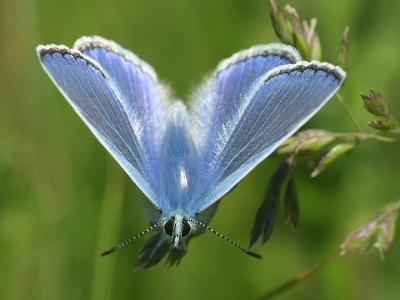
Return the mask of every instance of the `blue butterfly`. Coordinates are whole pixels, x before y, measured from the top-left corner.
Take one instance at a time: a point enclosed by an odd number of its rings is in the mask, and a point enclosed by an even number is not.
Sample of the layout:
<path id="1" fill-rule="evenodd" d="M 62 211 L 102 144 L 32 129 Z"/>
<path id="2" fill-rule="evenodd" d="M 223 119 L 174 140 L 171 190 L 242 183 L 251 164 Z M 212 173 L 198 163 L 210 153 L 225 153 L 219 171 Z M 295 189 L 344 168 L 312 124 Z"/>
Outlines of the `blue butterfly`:
<path id="1" fill-rule="evenodd" d="M 166 263 L 168 267 L 178 264 L 187 251 L 188 242 L 195 236 L 202 234 L 216 211 L 219 200 L 245 176 L 318 111 L 340 87 L 346 75 L 341 68 L 327 63 L 301 61 L 299 53 L 292 47 L 281 44 L 259 45 L 239 52 L 220 62 L 213 74 L 196 89 L 191 100 L 189 109 L 182 101 L 172 100 L 169 90 L 159 82 L 153 68 L 134 54 L 111 41 L 96 36 L 79 38 L 72 49 L 65 46 L 50 45 L 37 47 L 37 52 L 43 68 L 67 100 L 101 143 L 119 163 L 148 199 L 145 211 L 152 226 L 140 235 L 151 230 L 157 232 L 144 245 L 139 255 L 136 269 L 145 269 L 155 265 L 168 253 Z M 135 238 L 103 253 L 110 254 Z M 239 246 L 241 250 L 256 257 L 261 256 Z"/>

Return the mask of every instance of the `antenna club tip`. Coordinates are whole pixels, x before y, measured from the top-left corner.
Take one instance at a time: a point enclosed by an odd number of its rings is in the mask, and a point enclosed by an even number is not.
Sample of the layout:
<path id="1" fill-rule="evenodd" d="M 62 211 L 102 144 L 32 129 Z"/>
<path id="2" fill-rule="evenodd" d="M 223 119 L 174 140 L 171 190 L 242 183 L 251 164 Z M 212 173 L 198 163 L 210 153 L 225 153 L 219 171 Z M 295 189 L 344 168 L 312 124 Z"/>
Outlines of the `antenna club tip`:
<path id="1" fill-rule="evenodd" d="M 112 253 L 115 252 L 116 249 L 114 248 L 111 249 L 100 253 L 100 257 L 102 257 Z"/>
<path id="2" fill-rule="evenodd" d="M 247 250 L 249 251 L 245 251 L 245 253 L 249 255 L 258 259 L 262 260 L 263 258 L 261 255 L 254 252 Z"/>

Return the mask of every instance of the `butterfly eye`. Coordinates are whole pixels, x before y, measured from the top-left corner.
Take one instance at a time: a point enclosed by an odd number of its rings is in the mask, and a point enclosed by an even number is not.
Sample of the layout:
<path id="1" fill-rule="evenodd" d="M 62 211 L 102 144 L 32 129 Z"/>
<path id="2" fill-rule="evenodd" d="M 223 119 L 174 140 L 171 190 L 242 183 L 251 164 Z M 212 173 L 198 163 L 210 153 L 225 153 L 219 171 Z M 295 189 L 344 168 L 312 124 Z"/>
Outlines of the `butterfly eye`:
<path id="1" fill-rule="evenodd" d="M 191 227 L 189 223 L 185 218 L 182 223 L 182 237 L 183 237 L 187 236 L 190 232 L 191 231 Z"/>
<path id="2" fill-rule="evenodd" d="M 164 230 L 167 235 L 172 236 L 174 231 L 174 228 L 175 218 L 172 218 L 166 222 L 164 226 Z M 191 227 L 189 223 L 186 219 L 183 219 L 182 224 L 182 237 L 188 236 L 191 230 Z"/>
<path id="3" fill-rule="evenodd" d="M 166 222 L 164 226 L 164 231 L 165 231 L 167 235 L 172 236 L 174 227 L 174 223 L 175 219 L 173 218 L 172 218 Z"/>

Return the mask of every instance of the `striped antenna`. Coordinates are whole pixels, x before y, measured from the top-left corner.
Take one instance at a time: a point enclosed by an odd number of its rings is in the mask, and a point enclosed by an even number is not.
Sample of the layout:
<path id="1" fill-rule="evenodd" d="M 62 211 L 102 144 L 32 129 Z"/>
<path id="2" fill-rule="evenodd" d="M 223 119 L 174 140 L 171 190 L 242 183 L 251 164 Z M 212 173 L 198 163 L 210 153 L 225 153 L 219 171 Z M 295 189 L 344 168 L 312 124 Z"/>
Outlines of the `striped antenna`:
<path id="1" fill-rule="evenodd" d="M 153 225 L 144 231 L 135 236 L 130 238 L 124 242 L 120 244 L 119 245 L 101 253 L 100 256 L 104 256 L 112 253 L 116 251 L 130 243 L 140 237 L 157 227 L 166 222 L 166 220 L 162 220 L 157 223 Z"/>
<path id="2" fill-rule="evenodd" d="M 245 248 L 233 241 L 229 238 L 225 236 L 220 233 L 209 227 L 205 224 L 197 220 L 189 218 L 186 218 L 186 220 L 197 224 L 202 226 L 210 231 L 214 233 L 218 236 L 222 238 L 233 245 L 241 250 L 245 253 L 253 257 L 260 259 L 262 259 L 262 256 L 249 250 Z"/>

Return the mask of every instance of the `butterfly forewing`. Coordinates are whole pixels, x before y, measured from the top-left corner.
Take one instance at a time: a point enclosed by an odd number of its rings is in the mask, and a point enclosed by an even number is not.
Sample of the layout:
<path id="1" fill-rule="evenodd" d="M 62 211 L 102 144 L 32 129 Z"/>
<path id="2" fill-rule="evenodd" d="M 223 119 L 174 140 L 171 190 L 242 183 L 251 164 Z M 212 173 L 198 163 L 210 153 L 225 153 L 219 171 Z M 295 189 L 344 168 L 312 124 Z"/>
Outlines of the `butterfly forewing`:
<path id="1" fill-rule="evenodd" d="M 149 199 L 157 206 L 154 202 L 158 197 L 153 184 L 154 180 L 153 161 L 155 149 L 151 150 L 149 146 L 149 137 L 143 133 L 147 130 L 145 120 L 153 112 L 149 109 L 141 111 L 134 106 L 142 106 L 143 98 L 136 97 L 136 103 L 129 103 L 124 97 L 135 95 L 155 95 L 156 83 L 152 82 L 151 76 L 141 73 L 139 66 L 135 71 L 136 67 L 129 62 L 130 66 L 125 68 L 140 75 L 135 78 L 140 83 L 130 91 L 124 90 L 118 90 L 118 85 L 111 75 L 112 67 L 106 64 L 107 69 L 103 69 L 98 62 L 74 49 L 70 49 L 64 46 L 38 46 L 38 54 L 44 68 L 65 97 L 103 145 L 114 157 Z M 112 60 L 111 64 L 125 64 L 117 59 L 121 57 L 108 53 Z M 96 55 L 104 54 L 98 51 Z M 152 97 L 150 101 L 158 97 Z"/>
<path id="2" fill-rule="evenodd" d="M 218 141 L 214 144 L 219 148 L 214 157 L 207 177 L 209 181 L 205 183 L 205 194 L 202 203 L 196 208 L 200 211 L 212 204 L 227 192 L 241 179 L 261 161 L 316 113 L 323 104 L 337 91 L 345 77 L 345 73 L 340 69 L 329 64 L 316 62 L 309 63 L 301 62 L 293 65 L 281 66 L 265 74 L 260 83 L 245 103 L 245 107 L 236 114 L 228 116 L 226 123 L 228 128 L 223 127 L 218 134 Z"/>

